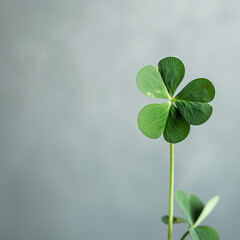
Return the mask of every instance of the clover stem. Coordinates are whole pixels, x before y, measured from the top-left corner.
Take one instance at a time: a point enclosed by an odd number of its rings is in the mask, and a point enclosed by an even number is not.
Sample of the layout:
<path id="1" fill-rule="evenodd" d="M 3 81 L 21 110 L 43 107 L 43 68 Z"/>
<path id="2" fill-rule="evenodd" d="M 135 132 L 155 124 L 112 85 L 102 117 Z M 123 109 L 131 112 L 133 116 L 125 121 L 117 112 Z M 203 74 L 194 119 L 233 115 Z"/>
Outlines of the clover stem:
<path id="1" fill-rule="evenodd" d="M 188 231 L 185 233 L 184 234 L 181 238 L 180 240 L 184 240 L 189 233 L 189 231 Z"/>
<path id="2" fill-rule="evenodd" d="M 170 180 L 169 197 L 169 216 L 168 233 L 168 240 L 172 240 L 172 234 L 173 216 L 173 208 L 174 190 L 174 144 L 170 143 Z"/>

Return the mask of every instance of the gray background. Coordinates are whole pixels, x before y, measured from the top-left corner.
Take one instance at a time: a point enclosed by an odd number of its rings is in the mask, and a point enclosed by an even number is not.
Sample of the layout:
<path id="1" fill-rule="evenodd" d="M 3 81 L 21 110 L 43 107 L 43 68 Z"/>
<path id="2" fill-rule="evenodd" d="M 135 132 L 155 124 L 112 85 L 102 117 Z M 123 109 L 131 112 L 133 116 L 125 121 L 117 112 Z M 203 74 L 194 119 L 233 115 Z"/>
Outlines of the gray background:
<path id="1" fill-rule="evenodd" d="M 216 88 L 216 96 L 213 102 L 214 112 L 209 121 L 200 127 L 192 127 L 188 138 L 175 146 L 175 187 L 200 196 L 205 203 L 212 195 L 221 194 L 221 202 L 205 222 L 218 230 L 222 239 L 239 240 L 239 204 L 240 200 L 239 185 L 239 123 L 240 33 L 240 1 L 208 0 L 199 1 L 183 0 L 162 1 L 158 0 L 104 0 L 54 1 L 0 0 L 0 106 L 1 110 L 0 127 L 0 240 L 123 240 L 167 239 L 167 226 L 160 223 L 160 217 L 168 212 L 169 146 L 163 139 L 153 140 L 146 138 L 139 130 L 136 123 L 137 114 L 144 105 L 160 101 L 146 97 L 137 88 L 135 80 L 137 72 L 144 66 L 150 64 L 156 65 L 161 58 L 168 56 L 178 56 L 185 64 L 186 74 L 179 90 L 189 81 L 198 77 L 205 77 L 211 80 Z M 174 239 L 178 240 L 187 227 L 178 225 L 174 229 Z M 176 203 L 175 213 L 182 216 Z"/>

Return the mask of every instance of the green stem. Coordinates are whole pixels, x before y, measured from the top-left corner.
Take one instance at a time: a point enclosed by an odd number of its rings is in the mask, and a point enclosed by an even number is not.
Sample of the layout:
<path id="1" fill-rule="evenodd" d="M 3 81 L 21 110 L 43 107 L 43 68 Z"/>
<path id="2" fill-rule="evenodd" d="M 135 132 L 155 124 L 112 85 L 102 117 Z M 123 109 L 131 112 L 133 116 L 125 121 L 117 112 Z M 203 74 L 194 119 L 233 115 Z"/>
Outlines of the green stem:
<path id="1" fill-rule="evenodd" d="M 172 240 L 172 234 L 173 216 L 173 208 L 174 190 L 174 144 L 170 143 L 170 181 L 169 198 L 169 216 L 168 233 L 168 240 Z"/>
<path id="2" fill-rule="evenodd" d="M 184 240 L 189 233 L 189 231 L 187 231 L 182 237 L 180 240 Z"/>

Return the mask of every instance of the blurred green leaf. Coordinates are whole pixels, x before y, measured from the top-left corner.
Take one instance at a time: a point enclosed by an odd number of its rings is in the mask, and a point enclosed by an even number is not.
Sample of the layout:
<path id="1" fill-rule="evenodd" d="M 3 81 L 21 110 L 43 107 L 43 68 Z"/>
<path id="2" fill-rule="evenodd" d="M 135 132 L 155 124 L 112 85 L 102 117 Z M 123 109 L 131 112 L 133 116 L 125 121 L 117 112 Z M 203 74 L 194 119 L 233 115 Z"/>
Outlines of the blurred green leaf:
<path id="1" fill-rule="evenodd" d="M 173 96 L 177 88 L 181 82 L 185 74 L 185 68 L 183 63 L 178 58 L 172 57 L 168 57 L 163 59 L 158 63 L 158 69 L 166 86 L 171 97 Z"/>
<path id="2" fill-rule="evenodd" d="M 202 201 L 195 195 L 191 195 L 189 199 L 190 209 L 192 222 L 194 223 L 196 222 L 204 207 L 204 205 Z"/>
<path id="3" fill-rule="evenodd" d="M 196 79 L 187 84 L 175 98 L 177 100 L 185 100 L 190 101 L 207 103 L 213 100 L 213 99 L 215 95 L 215 89 L 213 85 L 208 79 L 203 78 L 199 78 L 197 79 Z"/>
<path id="4" fill-rule="evenodd" d="M 214 208 L 218 202 L 220 197 L 216 196 L 212 198 L 208 201 L 206 205 L 204 205 L 202 201 L 195 195 L 191 195 L 189 198 L 188 196 L 185 192 L 181 190 L 177 190 L 175 194 L 175 195 L 177 202 L 184 214 L 189 223 L 195 227 L 197 226 L 206 219 L 206 218 Z"/>
<path id="5" fill-rule="evenodd" d="M 190 228 L 189 230 L 192 240 L 220 240 L 219 234 L 218 234 L 216 230 L 211 227 L 207 226 L 201 226 L 194 228 Z"/>
<path id="6" fill-rule="evenodd" d="M 159 138 L 163 132 L 165 127 L 169 112 L 170 105 L 170 101 L 166 103 L 158 104 L 150 104 L 144 107 L 140 112 L 138 116 L 138 125 L 143 134 L 144 134 L 148 137 L 154 139 Z"/>
<path id="7" fill-rule="evenodd" d="M 159 72 L 154 66 L 150 65 L 144 67 L 138 72 L 137 77 L 137 85 L 140 90 L 146 95 L 153 98 L 159 98 L 170 99 L 167 89 Z"/>
<path id="8" fill-rule="evenodd" d="M 190 224 L 193 224 L 193 220 L 192 219 L 190 206 L 189 202 L 189 198 L 187 194 L 183 191 L 181 190 L 177 190 L 175 194 L 175 197 L 179 206 L 183 212 L 186 218 Z"/>
<path id="9" fill-rule="evenodd" d="M 188 223 L 188 221 L 186 221 L 186 220 L 179 217 L 175 217 L 174 215 L 173 220 L 173 224 L 182 223 Z M 162 220 L 163 223 L 168 224 L 169 224 L 169 217 L 170 216 L 166 215 L 164 216 L 163 216 L 161 220 Z"/>
<path id="10" fill-rule="evenodd" d="M 184 101 L 180 100 L 182 101 L 175 101 L 175 103 L 180 112 L 183 116 L 185 120 L 189 123 L 193 125 L 198 125 L 202 124 L 207 121 L 210 117 L 212 113 L 212 108 L 208 103 L 194 102 Z"/>
<path id="11" fill-rule="evenodd" d="M 220 198 L 220 196 L 216 196 L 212 198 L 207 202 L 207 203 L 203 209 L 200 215 L 194 225 L 195 228 L 197 226 L 204 221 L 209 214 L 210 214 L 217 204 Z"/>
<path id="12" fill-rule="evenodd" d="M 180 113 L 178 109 L 172 104 L 170 108 L 170 109 L 166 125 L 164 132 L 164 137 L 167 142 L 172 143 L 177 143 L 185 139 L 188 135 L 190 131 L 190 125 L 183 117 Z"/>
<path id="13" fill-rule="evenodd" d="M 204 209 L 204 205 L 203 203 L 197 196 L 193 195 L 192 194 L 189 198 L 188 196 L 185 192 L 181 190 L 177 190 L 175 194 L 175 195 L 177 202 L 184 214 L 190 224 L 193 225 L 200 215 L 203 209 Z"/>

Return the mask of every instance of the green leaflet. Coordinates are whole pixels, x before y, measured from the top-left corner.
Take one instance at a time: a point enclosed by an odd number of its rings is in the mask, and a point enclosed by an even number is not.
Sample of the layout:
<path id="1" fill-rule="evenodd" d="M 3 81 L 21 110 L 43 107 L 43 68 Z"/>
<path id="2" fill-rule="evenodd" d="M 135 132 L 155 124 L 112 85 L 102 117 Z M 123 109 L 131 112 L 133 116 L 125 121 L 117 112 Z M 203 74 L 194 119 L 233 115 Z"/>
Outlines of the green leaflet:
<path id="1" fill-rule="evenodd" d="M 138 123 L 138 125 L 143 134 L 144 134 L 148 137 L 154 139 L 159 138 L 163 132 L 165 127 L 169 112 L 170 102 L 166 102 L 168 103 L 156 104 L 150 104 L 144 107 L 140 112 L 137 119 Z"/>
<path id="2" fill-rule="evenodd" d="M 202 201 L 195 195 L 191 195 L 189 199 L 190 208 L 190 212 L 193 224 L 194 223 L 196 222 L 204 207 L 204 205 Z"/>
<path id="3" fill-rule="evenodd" d="M 173 224 L 182 223 L 188 223 L 188 221 L 186 221 L 186 220 L 179 217 L 175 217 L 174 215 L 173 220 Z M 161 220 L 162 220 L 163 223 L 168 224 L 169 224 L 169 217 L 170 216 L 166 215 L 164 216 L 163 216 Z"/>
<path id="4" fill-rule="evenodd" d="M 193 220 L 192 219 L 190 207 L 188 195 L 183 191 L 181 190 L 177 190 L 175 194 L 175 197 L 179 206 L 183 212 L 186 218 L 190 223 L 191 224 L 193 224 Z"/>
<path id="5" fill-rule="evenodd" d="M 215 95 L 215 89 L 213 85 L 208 79 L 203 78 L 199 78 L 197 79 L 196 79 L 187 84 L 175 98 L 177 100 L 183 100 L 201 102 L 207 103 L 213 100 L 213 99 Z"/>
<path id="6" fill-rule="evenodd" d="M 160 74 L 157 69 L 153 66 L 151 65 L 149 65 L 144 67 L 138 72 L 137 77 L 137 85 L 140 90 L 146 95 L 153 98 L 159 98 L 170 99 L 167 89 Z"/>
<path id="7" fill-rule="evenodd" d="M 192 225 L 196 222 L 199 217 L 201 213 L 204 208 L 204 204 L 203 203 L 197 196 L 193 195 L 192 194 L 189 198 L 188 196 L 185 192 L 181 190 L 177 190 L 175 194 L 176 199 L 178 204 L 183 212 L 185 216 L 191 225 Z"/>
<path id="8" fill-rule="evenodd" d="M 164 137 L 167 142 L 172 143 L 176 143 L 180 142 L 185 139 L 188 135 L 190 131 L 190 125 L 183 117 L 180 113 L 178 109 L 173 105 L 175 104 L 171 104 L 167 121 L 166 126 L 164 132 Z"/>
<path id="9" fill-rule="evenodd" d="M 190 228 L 189 230 L 192 240 L 220 240 L 220 238 L 217 232 L 214 228 L 207 226 L 201 226 L 194 228 Z"/>
<path id="10" fill-rule="evenodd" d="M 158 69 L 161 75 L 166 86 L 171 97 L 173 97 L 174 94 L 177 88 L 181 82 L 185 74 L 185 68 L 182 62 L 178 58 L 172 57 L 168 57 L 163 59 L 158 63 Z"/>
<path id="11" fill-rule="evenodd" d="M 207 121 L 210 117 L 212 113 L 212 107 L 208 103 L 194 102 L 184 101 L 180 100 L 182 101 L 175 101 L 175 103 L 180 112 L 183 116 L 187 122 L 193 125 L 198 125 L 202 124 Z"/>
<path id="12" fill-rule="evenodd" d="M 203 209 L 200 215 L 194 225 L 195 228 L 197 226 L 204 221 L 209 214 L 210 214 L 217 204 L 220 198 L 219 196 L 214 196 L 216 197 L 211 198 L 207 203 Z"/>

